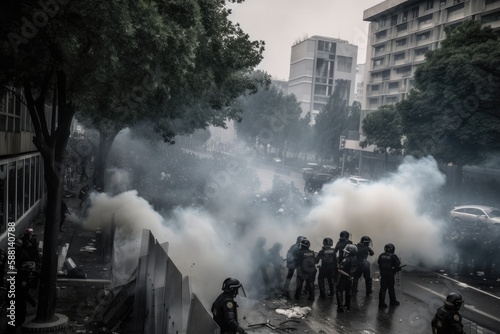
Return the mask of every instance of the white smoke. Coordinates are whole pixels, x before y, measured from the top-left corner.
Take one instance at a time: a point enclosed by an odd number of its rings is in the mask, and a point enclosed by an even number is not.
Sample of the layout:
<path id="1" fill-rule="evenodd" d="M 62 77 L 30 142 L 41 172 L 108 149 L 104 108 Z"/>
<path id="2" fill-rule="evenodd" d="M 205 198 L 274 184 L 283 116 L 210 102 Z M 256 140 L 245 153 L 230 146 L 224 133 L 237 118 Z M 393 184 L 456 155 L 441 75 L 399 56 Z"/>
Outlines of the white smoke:
<path id="1" fill-rule="evenodd" d="M 362 236 L 369 236 L 373 241 L 373 245 L 376 255 L 382 252 L 386 243 L 394 243 L 397 252 L 405 261 L 423 261 L 429 264 L 434 260 L 441 260 L 436 257 L 436 249 L 441 243 L 441 236 L 440 231 L 442 222 L 438 221 L 419 207 L 419 203 L 424 199 L 426 194 L 432 193 L 444 184 L 445 180 L 444 176 L 438 169 L 436 161 L 430 157 L 418 160 L 408 157 L 399 168 L 397 172 L 382 180 L 366 185 L 355 187 L 343 178 L 325 187 L 318 205 L 314 207 L 308 216 L 308 237 L 315 241 L 315 246 L 319 247 L 321 241 L 325 236 L 336 237 L 341 231 L 345 230 L 351 233 L 351 240 L 355 243 L 359 242 Z"/>
<path id="2" fill-rule="evenodd" d="M 374 262 L 386 243 L 392 242 L 396 247 L 396 252 L 404 262 L 421 261 L 431 264 L 436 258 L 436 248 L 441 242 L 439 230 L 442 225 L 426 212 L 423 201 L 443 184 L 445 180 L 433 158 L 417 159 L 407 158 L 397 172 L 382 180 L 357 188 L 343 179 L 326 186 L 308 214 L 302 218 L 268 216 L 256 209 L 249 208 L 248 195 L 239 197 L 231 192 L 231 181 L 227 184 L 219 196 L 210 198 L 212 204 L 218 201 L 215 212 L 210 213 L 199 207 L 193 206 L 175 208 L 162 217 L 151 205 L 134 190 L 126 191 L 114 196 L 102 194 L 93 197 L 86 224 L 91 229 L 114 222 L 117 229 L 115 240 L 115 257 L 120 267 L 114 269 L 125 277 L 137 266 L 142 230 L 149 229 L 160 243 L 168 242 L 168 255 L 184 276 L 189 276 L 193 291 L 208 308 L 220 291 L 222 281 L 228 277 L 237 277 L 247 288 L 254 283 L 251 277 L 255 270 L 250 255 L 258 237 L 266 238 L 266 251 L 277 241 L 283 245 L 281 255 L 285 256 L 287 250 L 300 234 L 311 240 L 311 250 L 320 251 L 324 237 L 329 237 L 336 241 L 340 232 L 346 230 L 352 234 L 351 240 L 356 244 L 364 234 L 370 236 L 373 241 L 373 248 L 376 254 L 371 260 Z M 128 178 L 112 176 L 111 180 L 117 181 L 119 185 L 109 185 L 114 189 L 128 189 Z M 150 165 L 161 165 L 151 158 Z M 156 175 L 160 180 L 161 168 Z M 136 151 L 141 151 L 136 141 Z M 238 173 L 237 178 L 246 177 Z M 247 217 L 247 213 L 252 213 L 252 217 Z"/>

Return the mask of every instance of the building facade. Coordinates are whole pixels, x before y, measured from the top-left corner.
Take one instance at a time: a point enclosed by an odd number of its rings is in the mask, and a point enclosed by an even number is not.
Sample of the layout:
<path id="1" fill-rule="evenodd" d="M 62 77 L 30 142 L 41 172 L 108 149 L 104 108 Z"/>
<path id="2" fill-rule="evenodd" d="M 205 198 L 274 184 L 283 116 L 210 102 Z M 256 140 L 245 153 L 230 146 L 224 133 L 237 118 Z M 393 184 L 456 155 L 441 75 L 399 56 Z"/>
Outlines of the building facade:
<path id="1" fill-rule="evenodd" d="M 29 113 L 22 99 L 22 91 L 14 89 L 7 92 L 0 92 L 0 217 L 0 247 L 4 248 L 9 237 L 7 227 L 15 227 L 9 231 L 14 233 L 18 236 L 22 235 L 26 227 L 42 210 L 44 198 L 43 161 L 33 142 L 34 132 Z M 50 114 L 47 114 L 47 121 L 50 122 Z M 12 221 L 14 225 L 8 224 Z"/>
<path id="2" fill-rule="evenodd" d="M 425 61 L 425 55 L 428 51 L 437 49 L 446 36 L 444 29 L 449 26 L 456 26 L 469 19 L 479 20 L 485 25 L 490 25 L 494 28 L 500 28 L 500 0 L 387 0 L 364 11 L 364 20 L 369 22 L 368 42 L 365 71 L 365 93 L 363 106 L 364 114 L 377 110 L 380 106 L 394 104 L 404 99 L 414 84 L 413 76 L 418 66 Z"/>
<path id="3" fill-rule="evenodd" d="M 363 102 L 364 90 L 364 80 L 365 68 L 365 64 L 358 64 L 356 67 L 355 87 L 354 100 L 361 103 L 361 105 L 364 101 Z"/>
<path id="4" fill-rule="evenodd" d="M 425 62 L 425 54 L 429 51 L 438 49 L 441 43 L 446 37 L 445 28 L 457 26 L 468 20 L 478 20 L 484 25 L 489 25 L 494 29 L 500 29 L 500 0 L 386 0 L 364 11 L 363 20 L 370 22 L 367 39 L 368 40 L 364 79 L 364 94 L 362 106 L 361 123 L 368 113 L 375 111 L 381 106 L 394 104 L 405 99 L 415 83 L 414 74 L 418 67 Z M 365 175 L 376 174 L 384 168 L 383 156 L 370 152 L 362 152 L 360 156 L 359 168 L 360 172 Z M 393 160 L 393 167 L 398 165 L 397 157 L 389 157 Z"/>
<path id="5" fill-rule="evenodd" d="M 344 40 L 319 36 L 313 36 L 298 42 L 292 46 L 291 51 L 290 71 L 288 85 L 288 94 L 294 94 L 303 111 L 303 115 L 311 111 L 313 121 L 316 116 L 327 103 L 335 88 L 337 80 L 346 80 L 347 84 L 341 94 L 351 105 L 354 100 L 356 69 L 358 47 L 349 43 Z"/>

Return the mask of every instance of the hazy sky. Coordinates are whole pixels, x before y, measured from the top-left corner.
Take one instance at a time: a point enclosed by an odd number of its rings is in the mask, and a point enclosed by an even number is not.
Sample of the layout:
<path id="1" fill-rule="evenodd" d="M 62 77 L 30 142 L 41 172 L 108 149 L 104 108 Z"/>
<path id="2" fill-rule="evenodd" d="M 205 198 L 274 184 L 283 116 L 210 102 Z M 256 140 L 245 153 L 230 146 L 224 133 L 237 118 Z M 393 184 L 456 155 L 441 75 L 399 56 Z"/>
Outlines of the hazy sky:
<path id="1" fill-rule="evenodd" d="M 247 0 L 242 4 L 228 4 L 233 13 L 230 18 L 234 22 L 240 24 L 244 31 L 248 33 L 253 40 L 265 40 L 266 48 L 263 61 L 257 68 L 268 72 L 275 78 L 288 80 L 291 48 L 295 41 L 306 36 L 318 35 L 346 40 L 350 43 L 358 46 L 358 64 L 365 63 L 368 23 L 363 21 L 363 11 L 383 1 L 384 0 L 356 0 L 352 1 L 328 0 Z"/>

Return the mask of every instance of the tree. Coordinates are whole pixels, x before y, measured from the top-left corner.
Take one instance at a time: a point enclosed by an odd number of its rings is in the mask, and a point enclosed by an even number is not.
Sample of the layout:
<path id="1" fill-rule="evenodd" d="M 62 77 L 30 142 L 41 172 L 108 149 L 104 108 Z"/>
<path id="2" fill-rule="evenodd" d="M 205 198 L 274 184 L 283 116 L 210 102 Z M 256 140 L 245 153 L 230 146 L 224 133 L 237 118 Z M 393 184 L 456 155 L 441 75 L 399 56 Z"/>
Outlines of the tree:
<path id="1" fill-rule="evenodd" d="M 360 128 L 360 123 L 361 109 L 362 107 L 360 102 L 358 101 L 354 101 L 350 109 L 349 115 L 348 118 L 348 130 L 353 131 L 359 132 Z"/>
<path id="2" fill-rule="evenodd" d="M 71 122 L 76 112 L 80 111 L 106 136 L 101 141 L 100 149 L 103 153 L 111 147 L 112 140 L 121 129 L 147 116 L 154 120 L 154 115 L 161 111 L 161 120 L 184 119 L 191 130 L 208 123 L 222 124 L 228 115 L 218 112 L 241 92 L 255 88 L 243 73 L 261 60 L 263 48 L 262 43 L 249 41 L 248 36 L 237 26 L 231 24 L 227 19 L 228 12 L 223 9 L 223 2 L 195 0 L 177 1 L 105 1 L 89 0 L 76 2 L 10 1 L 0 3 L 0 86 L 15 92 L 28 108 L 35 132 L 33 140 L 43 159 L 47 200 L 42 267 L 37 318 L 40 323 L 50 321 L 54 318 L 57 269 L 57 241 L 62 193 L 62 173 Z M 173 138 L 176 132 L 173 122 L 156 122 L 157 129 L 167 138 Z M 206 117 L 198 117 L 207 109 L 192 107 L 211 105 Z M 12 87 L 23 87 L 23 97 Z M 46 105 L 51 105 L 51 110 L 47 113 Z"/>
<path id="3" fill-rule="evenodd" d="M 131 127 L 148 120 L 154 130 L 163 136 L 166 142 L 173 143 L 176 135 L 190 134 L 197 129 L 203 129 L 211 125 L 225 127 L 226 120 L 238 118 L 237 110 L 230 107 L 233 100 L 246 92 L 253 92 L 268 78 L 252 76 L 251 71 L 262 60 L 263 42 L 250 40 L 248 35 L 238 26 L 228 20 L 229 11 L 225 9 L 223 1 L 191 1 L 178 8 L 175 4 L 158 6 L 155 21 L 143 28 L 146 32 L 163 36 L 156 44 L 150 43 L 131 52 L 126 47 L 123 51 L 122 62 L 114 65 L 103 63 L 102 73 L 114 69 L 107 77 L 121 78 L 122 85 L 116 85 L 114 80 L 99 80 L 89 92 L 85 106 L 79 116 L 87 125 L 98 129 L 101 137 L 94 176 L 97 186 L 103 188 L 107 157 L 114 139 L 120 130 Z M 141 63 L 143 71 L 130 72 L 130 68 L 136 66 L 137 59 L 147 58 Z M 175 47 L 171 47 L 171 36 L 176 36 Z M 158 28 L 155 22 L 163 22 Z M 176 18 L 183 20 L 181 26 Z M 182 28 L 184 33 L 176 34 Z M 139 27 L 144 18 L 140 18 Z"/>
<path id="4" fill-rule="evenodd" d="M 364 148 L 370 145 L 375 145 L 378 152 L 384 154 L 385 158 L 385 169 L 387 166 L 389 152 L 400 153 L 402 148 L 402 131 L 399 114 L 394 105 L 386 105 L 381 107 L 376 111 L 368 114 L 362 124 L 362 133 L 366 136 L 364 140 L 360 142 L 360 146 Z"/>
<path id="5" fill-rule="evenodd" d="M 347 85 L 347 80 L 337 80 L 335 89 L 327 104 L 316 117 L 315 126 L 314 126 L 316 134 L 316 150 L 323 160 L 329 160 L 339 153 L 340 136 L 346 132 L 348 123 L 349 107 L 346 100 L 340 96 L 343 87 Z"/>
<path id="6" fill-rule="evenodd" d="M 286 95 L 280 90 L 274 86 L 268 88 L 263 87 L 254 94 L 241 98 L 239 102 L 242 110 L 240 122 L 236 124 L 237 135 L 253 147 L 258 140 L 261 145 L 270 145 L 276 148 L 281 154 L 285 147 L 285 142 L 293 141 L 292 138 L 297 134 L 292 130 L 299 119 L 302 111 L 294 95 Z"/>
<path id="7" fill-rule="evenodd" d="M 482 162 L 488 154 L 494 151 L 498 152 L 500 145 L 500 43 L 498 35 L 489 27 L 482 27 L 478 21 L 467 21 L 454 30 L 446 29 L 447 36 L 440 49 L 431 51 L 426 54 L 426 62 L 419 67 L 415 74 L 415 89 L 410 92 L 408 99 L 397 104 L 397 109 L 401 114 L 402 125 L 406 140 L 405 148 L 408 153 L 416 156 L 433 155 L 437 161 L 462 166 L 468 164 L 476 164 Z"/>

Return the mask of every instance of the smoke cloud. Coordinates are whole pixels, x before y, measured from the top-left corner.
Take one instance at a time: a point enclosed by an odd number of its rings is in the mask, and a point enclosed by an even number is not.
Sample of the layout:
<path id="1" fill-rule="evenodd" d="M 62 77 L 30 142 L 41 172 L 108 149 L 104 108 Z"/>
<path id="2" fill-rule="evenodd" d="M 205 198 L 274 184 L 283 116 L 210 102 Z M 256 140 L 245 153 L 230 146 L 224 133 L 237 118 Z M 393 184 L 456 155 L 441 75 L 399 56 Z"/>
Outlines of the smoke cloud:
<path id="1" fill-rule="evenodd" d="M 239 174 L 229 173 L 226 164 L 221 164 L 221 172 L 226 171 L 224 185 L 217 195 L 208 199 L 204 206 L 194 203 L 175 206 L 160 213 L 140 193 L 155 199 L 175 196 L 168 192 L 168 187 L 161 186 L 164 181 L 172 182 L 172 178 L 161 160 L 166 156 L 148 153 L 147 145 L 135 142 L 133 148 L 125 135 L 115 143 L 114 151 L 121 148 L 136 155 L 131 161 L 137 162 L 142 159 L 136 153 L 143 151 L 148 155 L 148 165 L 153 166 L 155 171 L 145 175 L 159 185 L 155 194 L 133 190 L 134 178 L 119 168 L 110 169 L 112 183 L 108 186 L 110 194 L 95 194 L 85 222 L 87 228 L 97 228 L 113 222 L 116 227 L 115 246 L 116 272 L 121 280 L 126 279 L 137 265 L 142 229 L 150 229 L 160 243 L 168 242 L 168 255 L 183 274 L 189 276 L 193 291 L 208 309 L 220 291 L 222 282 L 226 277 L 237 277 L 248 291 L 255 287 L 255 262 L 250 255 L 259 237 L 264 237 L 266 251 L 279 241 L 283 246 L 281 253 L 282 257 L 300 234 L 311 240 L 311 250 L 320 251 L 324 237 L 331 237 L 335 242 L 343 229 L 351 233 L 351 240 L 356 244 L 363 235 L 371 236 L 375 256 L 370 260 L 374 263 L 387 242 L 396 245 L 396 252 L 405 263 L 416 262 L 432 263 L 435 259 L 436 245 L 440 244 L 442 222 L 438 221 L 427 208 L 426 200 L 446 182 L 433 158 L 416 160 L 408 157 L 396 172 L 384 179 L 365 186 L 355 187 L 346 180 L 341 179 L 324 187 L 323 191 L 308 208 L 306 212 L 292 216 L 276 216 L 276 210 L 265 210 L 264 202 L 254 200 L 256 193 L 263 194 L 271 190 L 262 187 L 253 191 L 242 189 L 242 180 L 246 178 L 255 183 L 254 175 L 243 169 Z M 202 167 L 197 167 L 197 174 L 210 174 Z M 168 159 L 177 159 L 171 154 L 167 154 Z M 236 161 L 243 167 L 241 156 Z M 251 165 L 253 156 L 245 161 Z M 145 170 L 141 169 L 142 177 Z"/>

